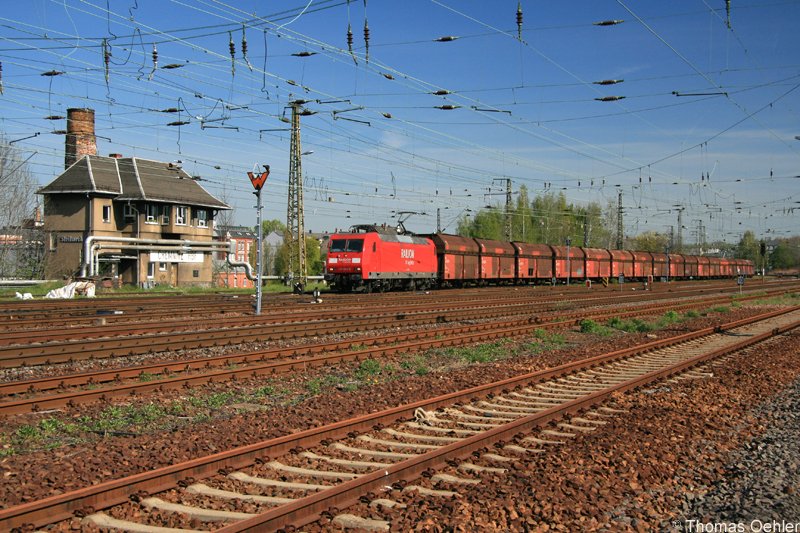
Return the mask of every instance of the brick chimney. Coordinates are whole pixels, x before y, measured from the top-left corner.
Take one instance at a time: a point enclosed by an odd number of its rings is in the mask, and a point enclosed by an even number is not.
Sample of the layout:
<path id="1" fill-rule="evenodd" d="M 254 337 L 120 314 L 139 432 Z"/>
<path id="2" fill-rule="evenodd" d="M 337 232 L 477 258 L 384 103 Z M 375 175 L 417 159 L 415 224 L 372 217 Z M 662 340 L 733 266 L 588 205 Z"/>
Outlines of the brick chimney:
<path id="1" fill-rule="evenodd" d="M 67 129 L 65 151 L 65 167 L 66 169 L 85 155 L 97 155 L 97 150 L 95 132 L 95 113 L 93 109 L 83 108 L 71 108 L 67 110 Z"/>

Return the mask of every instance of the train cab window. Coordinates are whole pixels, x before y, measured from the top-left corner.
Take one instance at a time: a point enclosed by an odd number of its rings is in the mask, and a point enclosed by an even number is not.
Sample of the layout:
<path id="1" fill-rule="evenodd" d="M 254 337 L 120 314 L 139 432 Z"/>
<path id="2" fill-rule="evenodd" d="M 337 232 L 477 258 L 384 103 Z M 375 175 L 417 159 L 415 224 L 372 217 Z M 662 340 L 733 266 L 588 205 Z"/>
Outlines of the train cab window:
<path id="1" fill-rule="evenodd" d="M 364 239 L 348 239 L 347 242 L 346 251 L 351 252 L 363 252 L 363 247 Z"/>
<path id="2" fill-rule="evenodd" d="M 331 241 L 330 252 L 363 252 L 363 239 L 336 239 Z"/>
<path id="3" fill-rule="evenodd" d="M 375 253 L 377 248 L 376 243 L 373 243 L 372 250 L 373 253 Z"/>

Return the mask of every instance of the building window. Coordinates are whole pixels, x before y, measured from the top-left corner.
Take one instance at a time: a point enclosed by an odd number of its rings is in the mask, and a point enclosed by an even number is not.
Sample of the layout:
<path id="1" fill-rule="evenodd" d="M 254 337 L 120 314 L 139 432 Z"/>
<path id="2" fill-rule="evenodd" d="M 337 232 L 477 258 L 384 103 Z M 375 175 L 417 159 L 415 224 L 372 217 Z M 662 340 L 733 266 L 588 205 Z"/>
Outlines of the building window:
<path id="1" fill-rule="evenodd" d="M 130 204 L 125 204 L 123 209 L 124 219 L 127 221 L 131 221 L 135 220 L 136 216 L 136 212 L 134 206 Z"/>
<path id="2" fill-rule="evenodd" d="M 161 224 L 164 225 L 168 225 L 170 220 L 170 216 L 171 206 L 167 205 L 163 205 L 162 207 L 161 205 Z"/>
<path id="3" fill-rule="evenodd" d="M 111 206 L 109 205 L 103 205 L 102 208 L 102 214 L 103 222 L 109 223 L 111 220 Z"/>
<path id="4" fill-rule="evenodd" d="M 58 234 L 55 232 L 51 232 L 49 235 L 49 250 L 51 251 L 55 251 L 57 250 L 58 240 Z"/>
<path id="5" fill-rule="evenodd" d="M 206 228 L 208 227 L 208 213 L 206 209 L 197 209 L 196 211 L 197 227 Z"/>
<path id="6" fill-rule="evenodd" d="M 147 279 L 151 279 L 155 277 L 155 263 L 153 262 L 149 262 L 148 264 L 147 275 Z"/>
<path id="7" fill-rule="evenodd" d="M 164 272 L 168 271 L 167 270 L 167 263 L 165 262 L 159 262 L 159 271 Z"/>
<path id="8" fill-rule="evenodd" d="M 187 225 L 187 206 L 176 206 L 176 216 L 175 221 L 176 225 Z"/>
<path id="9" fill-rule="evenodd" d="M 193 270 L 193 277 L 195 278 L 199 278 L 200 271 L 198 270 Z"/>
<path id="10" fill-rule="evenodd" d="M 233 287 L 236 288 L 238 287 L 238 276 L 235 274 L 234 273 L 233 280 Z"/>
<path id="11" fill-rule="evenodd" d="M 157 218 L 159 214 L 159 205 L 147 203 L 146 206 L 146 223 L 153 224 L 157 223 Z"/>

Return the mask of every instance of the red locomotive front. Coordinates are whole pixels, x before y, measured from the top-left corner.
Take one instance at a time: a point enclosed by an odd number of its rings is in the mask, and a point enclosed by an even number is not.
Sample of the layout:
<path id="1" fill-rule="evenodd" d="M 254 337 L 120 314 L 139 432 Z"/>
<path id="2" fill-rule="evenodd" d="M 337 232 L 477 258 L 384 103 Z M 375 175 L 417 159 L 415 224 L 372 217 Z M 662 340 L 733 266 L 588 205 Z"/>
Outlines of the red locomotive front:
<path id="1" fill-rule="evenodd" d="M 424 288 L 432 285 L 436 280 L 437 276 L 435 248 L 431 239 L 399 232 L 394 228 L 386 226 L 368 225 L 358 225 L 352 227 L 349 233 L 331 235 L 325 270 L 325 278 L 334 289 L 342 291 L 363 290 L 370 292 L 374 290 L 380 291 L 401 288 L 405 289 Z"/>

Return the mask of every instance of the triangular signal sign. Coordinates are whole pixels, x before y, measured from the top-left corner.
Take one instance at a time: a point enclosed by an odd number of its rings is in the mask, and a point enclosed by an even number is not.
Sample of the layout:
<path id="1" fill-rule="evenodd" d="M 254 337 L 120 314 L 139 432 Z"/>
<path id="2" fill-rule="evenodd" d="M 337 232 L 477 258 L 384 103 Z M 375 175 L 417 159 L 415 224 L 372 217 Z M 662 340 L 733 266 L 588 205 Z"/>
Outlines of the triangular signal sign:
<path id="1" fill-rule="evenodd" d="M 246 172 L 254 188 L 259 192 L 265 183 L 270 172 L 269 166 L 265 166 L 265 171 L 257 175 L 252 172 Z"/>

